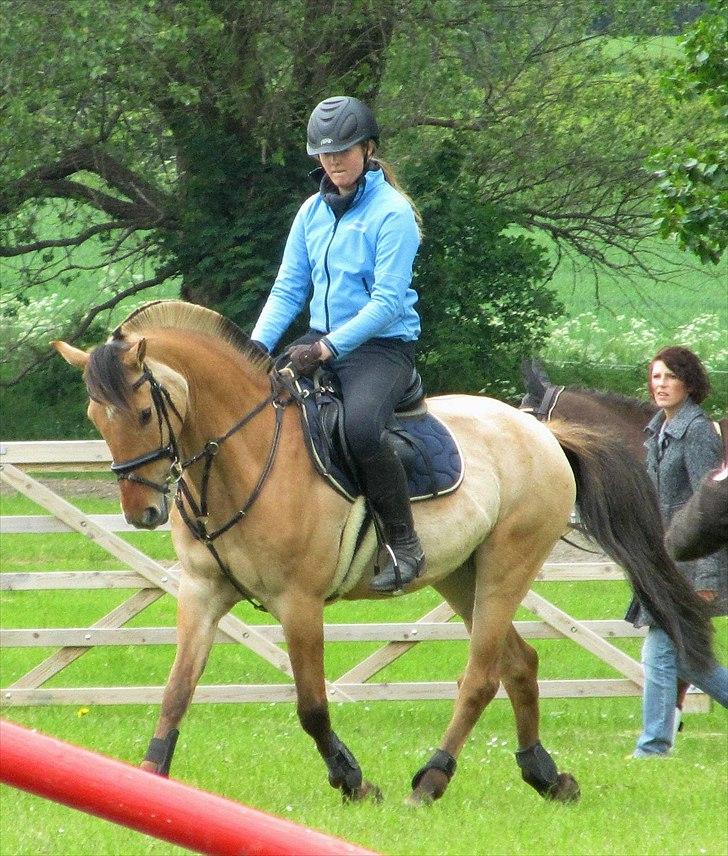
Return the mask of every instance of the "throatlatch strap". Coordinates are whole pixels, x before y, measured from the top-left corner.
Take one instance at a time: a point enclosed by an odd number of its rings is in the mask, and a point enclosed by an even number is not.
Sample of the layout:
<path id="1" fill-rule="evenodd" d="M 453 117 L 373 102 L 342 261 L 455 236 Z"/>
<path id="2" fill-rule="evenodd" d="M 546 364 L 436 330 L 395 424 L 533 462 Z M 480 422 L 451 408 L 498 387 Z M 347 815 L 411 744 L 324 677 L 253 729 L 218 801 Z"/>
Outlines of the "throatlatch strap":
<path id="1" fill-rule="evenodd" d="M 414 776 L 412 780 L 412 789 L 415 790 L 422 778 L 429 769 L 436 769 L 443 772 L 450 780 L 455 772 L 457 764 L 456 759 L 447 752 L 443 750 L 437 750 L 430 759 Z"/>

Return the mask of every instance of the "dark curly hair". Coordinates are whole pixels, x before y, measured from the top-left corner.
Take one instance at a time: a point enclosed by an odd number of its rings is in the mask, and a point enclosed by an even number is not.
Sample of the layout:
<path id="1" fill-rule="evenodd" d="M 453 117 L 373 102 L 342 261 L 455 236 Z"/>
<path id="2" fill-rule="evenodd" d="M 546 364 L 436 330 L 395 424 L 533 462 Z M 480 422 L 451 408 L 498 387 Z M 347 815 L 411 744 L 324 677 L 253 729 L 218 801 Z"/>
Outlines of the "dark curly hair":
<path id="1" fill-rule="evenodd" d="M 685 385 L 692 399 L 698 404 L 702 403 L 711 391 L 711 385 L 706 371 L 699 357 L 688 349 L 680 346 L 671 346 L 661 349 L 651 360 L 648 367 L 648 388 L 651 393 L 651 377 L 654 364 L 658 361 L 662 361 Z"/>

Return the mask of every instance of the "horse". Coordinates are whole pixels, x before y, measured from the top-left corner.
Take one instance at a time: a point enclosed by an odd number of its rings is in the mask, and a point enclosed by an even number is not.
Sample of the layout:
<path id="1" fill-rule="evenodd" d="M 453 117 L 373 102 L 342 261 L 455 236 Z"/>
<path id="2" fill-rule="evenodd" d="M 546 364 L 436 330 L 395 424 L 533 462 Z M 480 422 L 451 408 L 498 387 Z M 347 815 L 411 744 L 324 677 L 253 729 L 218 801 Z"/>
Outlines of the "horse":
<path id="1" fill-rule="evenodd" d="M 540 363 L 533 359 L 523 359 L 521 369 L 526 391 L 519 408 L 531 412 L 543 422 L 554 418 L 608 431 L 621 439 L 634 458 L 641 462 L 645 461 L 645 428 L 658 409 L 654 403 L 616 393 L 571 386 L 558 386 L 551 381 Z"/>
<path id="2" fill-rule="evenodd" d="M 343 538 L 353 506 L 316 471 L 304 442 L 298 402 L 291 392 L 290 369 L 272 367 L 236 325 L 211 310 L 179 301 L 155 301 L 132 312 L 107 341 L 89 353 L 59 340 L 52 344 L 66 361 L 82 370 L 89 398 L 88 415 L 111 449 L 125 518 L 137 528 L 153 529 L 170 519 L 173 542 L 182 565 L 178 602 L 178 644 L 155 729 L 142 768 L 167 776 L 180 724 L 205 665 L 220 619 L 243 597 L 260 602 L 282 625 L 294 676 L 300 725 L 312 739 L 326 766 L 330 785 L 347 800 L 380 799 L 379 788 L 364 778 L 357 760 L 333 729 L 328 708 L 323 660 L 323 614 L 344 549 Z M 563 423 L 546 426 L 510 405 L 481 396 L 447 395 L 426 400 L 428 408 L 453 432 L 465 460 L 465 475 L 456 491 L 414 505 L 415 522 L 427 555 L 426 570 L 407 590 L 433 586 L 463 619 L 471 640 L 451 719 L 437 750 L 414 776 L 408 804 L 428 804 L 444 795 L 467 737 L 502 682 L 514 711 L 518 749 L 516 759 L 523 779 L 543 797 L 565 803 L 579 798 L 575 777 L 559 769 L 539 738 L 537 655 L 513 628 L 514 613 L 555 543 L 567 529 L 575 500 L 589 532 L 627 571 L 633 586 L 690 661 L 703 663 L 711 650 L 711 624 L 697 599 L 663 549 L 656 496 L 648 480 L 617 445 L 596 433 Z M 350 565 L 360 570 L 346 592 L 332 595 L 355 599 L 382 597 L 369 590 L 377 551 L 376 540 L 363 539 Z"/>
<path id="3" fill-rule="evenodd" d="M 705 477 L 687 504 L 673 516 L 665 541 L 668 550 L 676 560 L 691 560 L 703 557 L 723 547 L 728 547 L 728 418 L 724 418 L 718 423 L 723 445 L 723 457 L 721 465 Z"/>
<path id="4" fill-rule="evenodd" d="M 521 368 L 526 391 L 519 408 L 533 414 L 541 421 L 559 419 L 584 426 L 605 428 L 623 443 L 626 450 L 641 464 L 645 463 L 645 428 L 659 409 L 654 403 L 612 392 L 572 386 L 558 386 L 551 381 L 542 365 L 536 360 L 527 358 L 522 361 Z M 726 518 L 726 485 L 707 476 L 687 506 L 673 520 L 665 536 L 666 547 L 675 560 L 693 559 L 719 548 L 725 542 Z M 678 683 L 678 707 L 682 709 L 689 684 L 679 678 Z M 725 469 L 728 468 L 728 444 L 725 448 Z"/>

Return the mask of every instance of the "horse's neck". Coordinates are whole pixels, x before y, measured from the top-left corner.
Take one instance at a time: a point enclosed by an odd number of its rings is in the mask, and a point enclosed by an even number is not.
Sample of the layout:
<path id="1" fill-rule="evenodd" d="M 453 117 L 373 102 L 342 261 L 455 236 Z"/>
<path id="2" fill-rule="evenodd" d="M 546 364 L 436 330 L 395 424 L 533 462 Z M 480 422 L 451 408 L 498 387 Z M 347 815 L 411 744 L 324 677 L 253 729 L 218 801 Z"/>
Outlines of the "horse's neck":
<path id="1" fill-rule="evenodd" d="M 557 409 L 556 415 L 587 426 L 608 431 L 624 438 L 629 443 L 634 455 L 640 458 L 644 455 L 643 444 L 645 437 L 644 430 L 651 417 L 651 413 L 636 400 L 633 404 L 628 401 L 609 401 L 579 390 L 566 389 L 561 395 Z"/>
<path id="2" fill-rule="evenodd" d="M 188 385 L 187 411 L 179 439 L 184 457 L 188 458 L 199 453 L 207 442 L 224 436 L 235 424 L 264 400 L 271 391 L 267 378 L 244 357 L 225 345 L 207 344 L 203 351 L 195 341 L 186 342 L 176 339 L 167 343 L 163 357 L 165 362 L 183 375 Z M 263 446 L 263 437 L 270 435 L 264 426 L 270 421 L 272 427 L 272 408 L 266 408 L 224 443 L 231 448 L 244 441 L 249 455 L 257 458 L 257 450 Z"/>

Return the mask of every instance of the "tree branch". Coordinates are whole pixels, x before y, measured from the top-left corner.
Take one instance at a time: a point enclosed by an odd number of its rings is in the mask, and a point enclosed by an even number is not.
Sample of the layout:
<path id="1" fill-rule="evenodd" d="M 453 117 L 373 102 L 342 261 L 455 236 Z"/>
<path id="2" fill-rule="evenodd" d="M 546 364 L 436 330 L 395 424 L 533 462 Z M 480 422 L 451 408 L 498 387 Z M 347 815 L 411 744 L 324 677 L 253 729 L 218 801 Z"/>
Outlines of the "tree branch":
<path id="1" fill-rule="evenodd" d="M 13 246 L 0 246 L 0 257 L 13 257 L 49 248 L 76 247 L 95 235 L 126 227 L 135 229 L 146 228 L 130 221 L 117 220 L 119 221 L 109 221 L 89 228 L 70 238 L 41 240 L 28 244 Z"/>
<path id="2" fill-rule="evenodd" d="M 70 343 L 76 343 L 89 328 L 96 317 L 103 311 L 113 309 L 123 300 L 140 292 L 160 284 L 179 272 L 174 264 L 169 264 L 160 269 L 155 276 L 131 286 L 115 294 L 107 300 L 93 307 L 75 323 L 73 330 L 69 333 L 64 334 Z M 30 360 L 16 375 L 9 380 L 0 382 L 0 387 L 5 388 L 10 387 L 18 383 L 32 371 L 55 356 L 55 351 L 42 351 L 35 350 L 34 359 Z"/>

